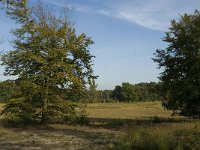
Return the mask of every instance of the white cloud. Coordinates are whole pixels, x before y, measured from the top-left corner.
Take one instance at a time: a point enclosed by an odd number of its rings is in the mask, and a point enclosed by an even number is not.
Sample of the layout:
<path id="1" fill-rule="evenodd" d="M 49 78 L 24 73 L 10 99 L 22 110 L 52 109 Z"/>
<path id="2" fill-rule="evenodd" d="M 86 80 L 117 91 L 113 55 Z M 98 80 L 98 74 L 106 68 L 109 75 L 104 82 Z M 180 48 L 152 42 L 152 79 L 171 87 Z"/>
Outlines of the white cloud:
<path id="1" fill-rule="evenodd" d="M 165 23 L 167 22 L 160 20 L 162 19 L 155 19 L 152 17 L 148 15 L 150 14 L 138 13 L 136 15 L 136 12 L 133 16 L 133 13 L 128 11 L 119 11 L 118 15 L 115 17 L 121 18 L 119 19 L 127 20 L 131 22 L 147 28 L 155 30 L 165 30 L 169 24 L 170 23 Z"/>
<path id="2" fill-rule="evenodd" d="M 193 2 L 189 2 L 186 0 L 182 0 L 181 2 L 178 0 L 133 0 L 123 0 L 125 1 L 117 4 L 107 3 L 106 5 L 113 11 L 112 16 L 114 17 L 134 23 L 149 29 L 157 30 L 166 31 L 170 24 L 170 20 L 173 19 L 177 19 L 180 17 L 179 14 L 187 13 L 191 13 L 194 11 L 195 7 L 199 7 L 200 9 L 200 1 L 194 0 Z"/>
<path id="3" fill-rule="evenodd" d="M 76 4 L 72 3 L 68 4 L 70 3 L 67 3 L 59 1 L 47 0 L 42 0 L 49 3 L 51 3 L 49 4 L 55 5 L 59 7 L 64 7 L 66 6 L 70 9 L 74 11 L 83 12 L 81 13 L 96 14 L 105 15 L 109 16 L 110 14 L 110 12 L 106 10 L 102 9 L 98 9 L 96 10 L 93 8 L 89 6 Z"/>
<path id="4" fill-rule="evenodd" d="M 109 1 L 104 1 L 104 5 L 101 9 L 97 9 L 90 6 L 87 6 L 71 3 L 68 6 L 73 10 L 84 13 L 93 14 L 103 15 L 123 20 L 126 20 L 130 22 L 149 29 L 155 30 L 166 31 L 170 24 L 170 20 L 179 18 L 179 14 L 188 13 L 192 13 L 197 5 L 200 9 L 200 3 L 196 0 L 192 2 L 188 2 L 187 0 L 182 0 L 182 3 L 178 0 L 133 0 L 122 0 L 124 1 L 116 0 L 107 0 Z M 60 2 L 62 1 L 45 0 L 43 1 L 45 1 L 58 6 L 60 7 L 64 5 L 66 4 Z M 101 3 L 101 1 L 98 2 Z"/>

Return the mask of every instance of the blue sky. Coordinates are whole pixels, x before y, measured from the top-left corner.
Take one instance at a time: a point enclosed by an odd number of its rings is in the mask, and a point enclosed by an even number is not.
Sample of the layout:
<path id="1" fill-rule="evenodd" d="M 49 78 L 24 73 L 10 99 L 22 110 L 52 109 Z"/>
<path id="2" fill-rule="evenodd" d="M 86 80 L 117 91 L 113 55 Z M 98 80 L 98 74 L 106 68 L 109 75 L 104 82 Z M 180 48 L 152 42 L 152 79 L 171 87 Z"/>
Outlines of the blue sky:
<path id="1" fill-rule="evenodd" d="M 193 13 L 195 9 L 200 9 L 200 0 L 194 0 L 190 1 L 186 0 L 113 0 L 40 0 L 45 4 L 50 5 L 58 9 L 67 5 L 71 11 L 71 17 L 78 34 L 83 32 L 92 38 L 95 43 L 90 48 L 92 54 L 96 56 L 93 63 L 94 73 L 100 77 L 97 79 L 98 89 L 112 89 L 123 82 L 137 83 L 142 82 L 158 81 L 157 77 L 161 71 L 156 68 L 157 66 L 151 59 L 156 49 L 165 47 L 168 45 L 162 42 L 162 39 L 165 35 L 165 31 L 167 31 L 170 24 L 170 19 L 179 19 L 180 15 L 186 13 Z M 12 49 L 9 42 L 13 38 L 9 32 L 11 28 L 15 28 L 16 26 L 13 21 L 6 17 L 2 10 L 0 12 L 0 36 L 4 41 L 1 47 L 6 51 Z M 29 0 L 30 5 L 34 5 L 38 0 Z M 4 80 L 11 77 L 7 77 L 0 75 L 0 80 Z M 3 74 L 3 67 L 0 67 L 0 74 Z"/>

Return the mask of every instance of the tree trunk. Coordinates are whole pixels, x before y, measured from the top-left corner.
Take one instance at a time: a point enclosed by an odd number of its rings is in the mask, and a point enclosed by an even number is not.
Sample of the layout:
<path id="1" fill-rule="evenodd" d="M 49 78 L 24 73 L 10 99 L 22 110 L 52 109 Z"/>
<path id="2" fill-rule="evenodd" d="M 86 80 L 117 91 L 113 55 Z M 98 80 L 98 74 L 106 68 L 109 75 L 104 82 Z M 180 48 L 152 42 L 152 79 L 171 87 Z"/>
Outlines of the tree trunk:
<path id="1" fill-rule="evenodd" d="M 47 119 L 47 111 L 48 105 L 49 91 L 49 83 L 48 78 L 46 84 L 46 89 L 44 91 L 43 101 L 42 112 L 42 116 L 41 121 L 42 125 L 44 123 L 46 123 Z"/>

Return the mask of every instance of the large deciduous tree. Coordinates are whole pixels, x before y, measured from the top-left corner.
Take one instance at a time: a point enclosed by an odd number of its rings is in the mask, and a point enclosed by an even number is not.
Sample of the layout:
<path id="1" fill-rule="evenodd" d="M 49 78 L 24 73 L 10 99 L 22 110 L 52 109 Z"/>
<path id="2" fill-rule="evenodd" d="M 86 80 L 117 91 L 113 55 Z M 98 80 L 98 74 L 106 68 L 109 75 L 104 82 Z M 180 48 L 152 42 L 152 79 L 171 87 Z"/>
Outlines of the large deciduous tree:
<path id="1" fill-rule="evenodd" d="M 168 47 L 165 49 L 160 49 L 156 50 L 154 61 L 158 63 L 159 67 L 163 69 L 163 71 L 160 76 L 160 79 L 163 83 L 163 90 L 166 92 L 163 104 L 165 108 L 172 110 L 176 113 L 186 116 L 196 118 L 200 118 L 200 12 L 195 10 L 195 13 L 190 15 L 186 14 L 181 17 L 179 21 L 172 20 L 171 26 L 163 39 L 163 41 L 168 43 Z"/>
<path id="2" fill-rule="evenodd" d="M 3 113 L 10 118 L 16 117 L 25 120 L 39 120 L 44 123 L 48 120 L 62 118 L 67 119 L 72 111 L 76 111 L 72 105 L 69 106 L 65 101 L 63 95 L 67 92 L 73 91 L 75 96 L 83 94 L 86 85 L 91 78 L 93 78 L 92 61 L 93 56 L 91 55 L 88 46 L 94 42 L 84 34 L 77 35 L 74 28 L 63 13 L 58 18 L 56 14 L 46 7 L 42 7 L 41 4 L 31 8 L 27 7 L 27 0 L 18 0 L 8 6 L 7 12 L 16 22 L 20 23 L 21 27 L 13 31 L 16 38 L 13 42 L 14 46 L 14 50 L 2 56 L 2 64 L 6 66 L 5 73 L 7 75 L 13 75 L 18 76 L 16 83 L 21 87 L 21 93 L 11 100 L 9 102 L 5 107 Z"/>

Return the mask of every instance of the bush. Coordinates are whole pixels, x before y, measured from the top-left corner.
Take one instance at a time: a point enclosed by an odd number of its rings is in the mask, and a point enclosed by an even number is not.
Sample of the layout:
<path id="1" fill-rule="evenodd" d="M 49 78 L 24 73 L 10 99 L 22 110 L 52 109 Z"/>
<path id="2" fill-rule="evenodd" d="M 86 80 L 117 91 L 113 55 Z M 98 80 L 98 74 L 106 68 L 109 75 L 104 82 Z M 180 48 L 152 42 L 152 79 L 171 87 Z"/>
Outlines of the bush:
<path id="1" fill-rule="evenodd" d="M 152 123 L 161 123 L 162 121 L 159 117 L 155 116 L 154 116 L 152 120 Z"/>
<path id="2" fill-rule="evenodd" d="M 79 108 L 77 108 L 77 112 L 72 119 L 71 122 L 75 124 L 86 125 L 90 124 L 89 123 L 89 118 L 87 117 L 86 110 L 86 105 L 82 104 L 79 104 Z"/>

